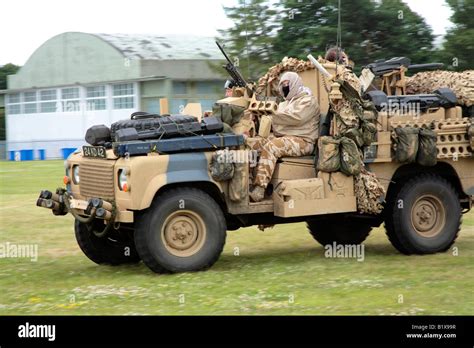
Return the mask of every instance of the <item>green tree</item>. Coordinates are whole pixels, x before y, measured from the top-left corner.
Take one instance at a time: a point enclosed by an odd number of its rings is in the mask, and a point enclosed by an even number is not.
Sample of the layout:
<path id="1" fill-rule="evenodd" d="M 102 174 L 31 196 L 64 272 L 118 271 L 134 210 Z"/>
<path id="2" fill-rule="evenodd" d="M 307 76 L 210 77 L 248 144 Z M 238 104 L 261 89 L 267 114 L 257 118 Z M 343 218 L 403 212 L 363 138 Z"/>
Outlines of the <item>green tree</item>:
<path id="1" fill-rule="evenodd" d="M 384 0 L 380 1 L 366 0 L 353 0 L 349 2 L 342 2 L 341 17 L 341 30 L 342 46 L 356 63 L 359 68 L 377 59 L 390 58 L 396 56 L 406 56 L 414 62 L 421 63 L 430 61 L 433 50 L 433 36 L 431 28 L 427 25 L 423 18 L 414 12 L 401 0 Z M 337 44 L 338 0 L 301 1 L 295 0 L 282 0 L 282 25 L 275 40 L 274 47 L 275 54 L 281 59 L 285 55 L 305 58 L 308 52 L 323 55 L 327 47 Z"/>
<path id="2" fill-rule="evenodd" d="M 447 0 L 447 3 L 453 11 L 453 13 L 450 19 L 454 25 L 447 33 L 444 39 L 443 48 L 440 53 L 440 57 L 443 63 L 447 65 L 450 70 L 459 70 L 474 69 L 474 0 Z"/>
<path id="3" fill-rule="evenodd" d="M 0 90 L 8 88 L 7 87 L 7 76 L 10 75 L 15 74 L 20 68 L 19 66 L 9 63 L 3 66 L 0 66 Z M 5 140 L 5 112 L 4 108 L 0 107 L 0 140 Z"/>
<path id="4" fill-rule="evenodd" d="M 9 63 L 5 65 L 0 67 L 0 90 L 2 89 L 6 89 L 7 87 L 7 75 L 11 75 L 17 73 L 17 72 L 20 68 L 20 66 L 15 65 L 11 63 Z"/>
<path id="5" fill-rule="evenodd" d="M 375 30 L 369 30 L 374 33 L 375 39 L 378 45 L 378 49 L 374 53 L 375 58 L 390 58 L 396 56 L 402 56 L 410 58 L 413 63 L 424 63 L 431 62 L 434 49 L 433 43 L 435 38 L 432 32 L 432 28 L 428 25 L 423 17 L 413 11 L 401 0 L 385 0 L 375 7 Z"/>
<path id="6" fill-rule="evenodd" d="M 277 10 L 272 2 L 264 0 L 238 0 L 237 6 L 231 7 L 224 7 L 225 14 L 235 23 L 231 28 L 224 30 L 219 30 L 220 38 L 217 39 L 225 45 L 225 49 L 230 56 L 237 64 L 243 75 L 247 78 L 254 80 L 261 76 L 270 66 L 275 63 L 273 52 L 273 43 L 278 26 L 277 21 Z"/>

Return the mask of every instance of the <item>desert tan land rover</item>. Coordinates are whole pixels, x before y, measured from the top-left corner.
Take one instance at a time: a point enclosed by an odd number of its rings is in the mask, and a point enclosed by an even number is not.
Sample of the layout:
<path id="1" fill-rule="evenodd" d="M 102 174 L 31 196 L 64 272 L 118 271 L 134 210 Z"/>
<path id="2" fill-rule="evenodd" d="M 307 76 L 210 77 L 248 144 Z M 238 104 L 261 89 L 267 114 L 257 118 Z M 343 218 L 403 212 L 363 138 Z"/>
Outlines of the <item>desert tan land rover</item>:
<path id="1" fill-rule="evenodd" d="M 458 105 L 431 103 L 416 115 L 399 110 L 379 110 L 376 123 L 377 131 L 375 141 L 364 150 L 364 167 L 378 178 L 385 191 L 382 211 L 376 214 L 361 213 L 354 178 L 339 171 L 327 172 L 316 169 L 315 156 L 280 158 L 263 202 L 254 203 L 249 200 L 250 161 L 235 161 L 224 178 L 216 178 L 213 172 L 217 152 L 246 156 L 244 140 L 240 134 L 211 132 L 212 124 L 201 133 L 191 129 L 192 135 L 164 138 L 156 134 L 143 138 L 135 125 L 152 124 L 139 131 L 157 132 L 152 122 L 159 122 L 164 117 L 137 113 L 110 134 L 107 127 L 97 128 L 88 136 L 89 146 L 85 146 L 70 156 L 66 162 L 65 188 L 52 192 L 43 190 L 37 204 L 52 210 L 55 215 L 73 214 L 75 218 L 75 234 L 79 245 L 86 256 L 96 263 L 117 265 L 142 261 L 154 272 L 180 272 L 204 270 L 214 264 L 223 250 L 227 232 L 248 226 L 278 224 L 304 221 L 315 240 L 322 244 L 358 244 L 364 241 L 372 229 L 384 223 L 389 240 L 397 250 L 405 254 L 425 254 L 447 251 L 454 242 L 461 227 L 462 214 L 470 210 L 474 194 L 473 118 L 463 114 L 463 109 Z M 428 128 L 436 134 L 436 164 L 424 167 L 417 162 L 401 163 L 395 159 L 396 129 L 417 129 Z M 279 101 L 268 93 L 251 93 L 246 86 L 235 87 L 234 96 L 221 100 L 217 104 L 240 108 L 251 114 L 260 126 L 262 136 L 268 136 L 268 123 L 258 122 L 264 118 L 271 119 Z M 338 84 L 325 78 L 319 70 L 313 68 L 298 73 L 318 99 L 324 123 L 330 110 L 330 98 L 338 98 Z M 390 98 L 405 97 L 387 85 L 380 87 Z M 337 66 L 325 62 L 324 68 L 333 75 Z M 399 69 L 397 87 L 403 82 L 403 69 Z M 393 79 L 393 74 L 381 77 Z M 173 125 L 182 118 L 174 118 Z"/>

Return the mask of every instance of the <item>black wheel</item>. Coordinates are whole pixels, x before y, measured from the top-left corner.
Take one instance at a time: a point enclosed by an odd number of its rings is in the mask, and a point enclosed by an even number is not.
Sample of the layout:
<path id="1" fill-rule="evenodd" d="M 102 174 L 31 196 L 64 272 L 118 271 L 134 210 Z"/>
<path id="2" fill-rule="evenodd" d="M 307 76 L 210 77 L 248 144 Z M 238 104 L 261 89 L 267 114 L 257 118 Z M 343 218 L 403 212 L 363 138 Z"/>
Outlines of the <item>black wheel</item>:
<path id="1" fill-rule="evenodd" d="M 226 222 L 222 211 L 217 203 L 207 194 L 200 190 L 192 188 L 178 188 L 167 191 L 155 198 L 151 206 L 139 217 L 135 234 L 135 241 L 138 252 L 144 263 L 153 271 L 159 273 L 172 273 L 204 270 L 215 264 L 223 249 L 226 238 Z"/>
<path id="2" fill-rule="evenodd" d="M 429 254 L 448 250 L 455 241 L 461 226 L 462 212 L 457 192 L 451 184 L 443 178 L 432 174 L 425 174 L 416 177 L 399 186 L 390 197 L 386 210 L 385 225 L 387 235 L 392 244 L 396 249 L 405 254 Z"/>
<path id="3" fill-rule="evenodd" d="M 90 225 L 86 225 L 75 220 L 75 233 L 76 239 L 80 248 L 89 259 L 98 264 L 102 264 L 117 265 L 131 263 L 138 263 L 140 259 L 136 250 L 133 236 L 123 229 L 119 230 L 112 230 L 107 236 L 100 238 L 93 233 L 93 229 L 99 231 L 104 229 L 104 223 L 98 220 Z"/>
<path id="4" fill-rule="evenodd" d="M 311 220 L 307 221 L 307 226 L 311 235 L 312 235 L 314 239 L 322 245 L 333 244 L 333 243 L 345 245 L 354 245 L 361 244 L 367 238 L 373 228 L 368 224 L 354 219 L 334 218 L 327 218 L 329 219 Z"/>

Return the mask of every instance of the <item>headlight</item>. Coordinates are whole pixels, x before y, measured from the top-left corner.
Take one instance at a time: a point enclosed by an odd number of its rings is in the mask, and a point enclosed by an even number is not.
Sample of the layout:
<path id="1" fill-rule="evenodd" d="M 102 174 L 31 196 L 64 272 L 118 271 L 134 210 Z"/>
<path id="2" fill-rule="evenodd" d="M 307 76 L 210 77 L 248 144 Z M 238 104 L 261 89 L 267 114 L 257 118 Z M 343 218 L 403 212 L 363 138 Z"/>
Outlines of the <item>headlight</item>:
<path id="1" fill-rule="evenodd" d="M 72 173 L 73 173 L 72 177 L 74 184 L 78 185 L 80 182 L 79 169 L 79 165 L 74 165 L 72 169 Z"/>
<path id="2" fill-rule="evenodd" d="M 118 172 L 118 180 L 119 188 L 121 191 L 128 192 L 130 191 L 130 185 L 127 180 L 128 180 L 128 173 L 127 169 L 123 168 L 125 169 L 120 169 Z"/>

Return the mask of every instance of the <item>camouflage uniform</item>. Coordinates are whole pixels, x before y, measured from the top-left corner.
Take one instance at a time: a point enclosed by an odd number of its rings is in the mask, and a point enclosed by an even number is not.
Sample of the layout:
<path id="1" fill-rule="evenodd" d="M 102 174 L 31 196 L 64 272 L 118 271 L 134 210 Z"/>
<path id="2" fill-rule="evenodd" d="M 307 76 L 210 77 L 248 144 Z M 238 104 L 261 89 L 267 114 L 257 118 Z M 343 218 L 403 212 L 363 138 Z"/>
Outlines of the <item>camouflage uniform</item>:
<path id="1" fill-rule="evenodd" d="M 353 104 L 343 96 L 343 99 L 333 107 L 334 111 L 339 114 L 340 118 L 336 118 L 336 127 L 340 135 L 352 128 L 359 128 L 359 120 L 356 114 L 353 109 Z M 348 82 L 357 92 L 361 93 L 361 84 L 359 80 L 355 74 L 349 69 L 345 67 L 340 67 L 344 70 L 339 75 L 340 79 Z"/>
<path id="2" fill-rule="evenodd" d="M 265 190 L 272 177 L 278 158 L 286 156 L 299 156 L 308 155 L 312 153 L 314 149 L 314 144 L 318 137 L 319 133 L 319 124 L 320 112 L 319 105 L 309 89 L 304 86 L 302 81 L 296 72 L 285 72 L 280 79 L 280 94 L 285 97 L 285 101 L 280 103 L 277 110 L 272 116 L 272 123 L 273 135 L 268 138 L 259 137 L 255 138 L 247 138 L 247 145 L 253 150 L 258 152 L 260 156 L 256 174 L 254 178 L 254 188 L 249 194 L 252 201 L 256 202 L 261 201 L 264 197 Z"/>
<path id="3" fill-rule="evenodd" d="M 254 138 L 247 138 L 246 143 L 251 149 L 259 153 L 259 160 L 256 173 L 254 180 L 254 184 L 258 186 L 267 187 L 272 177 L 278 158 L 287 156 L 292 157 L 311 155 L 314 149 L 314 144 L 297 136 L 287 136 L 279 137 L 271 136 L 267 138 L 258 137 Z"/>

